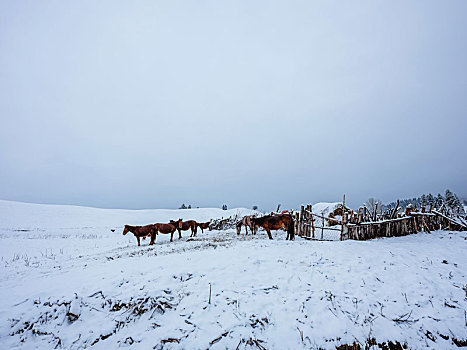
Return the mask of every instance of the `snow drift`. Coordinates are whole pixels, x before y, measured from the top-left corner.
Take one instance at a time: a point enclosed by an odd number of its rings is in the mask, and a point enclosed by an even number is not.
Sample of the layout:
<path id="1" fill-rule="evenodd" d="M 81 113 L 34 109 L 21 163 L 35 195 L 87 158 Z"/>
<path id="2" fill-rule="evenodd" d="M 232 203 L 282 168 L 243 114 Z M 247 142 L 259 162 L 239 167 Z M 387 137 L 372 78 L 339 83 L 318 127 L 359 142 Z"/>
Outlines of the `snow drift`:
<path id="1" fill-rule="evenodd" d="M 237 235 L 234 231 L 213 231 L 169 243 L 167 237 L 159 237 L 154 246 L 137 247 L 134 239 L 108 229 L 131 220 L 144 222 L 165 219 L 164 215 L 179 216 L 173 211 L 126 211 L 60 206 L 27 205 L 2 201 L 0 211 L 2 233 L 0 237 L 0 349 L 96 348 L 101 349 L 124 347 L 136 348 L 215 349 L 312 349 L 316 348 L 333 349 L 342 344 L 365 343 L 369 338 L 379 343 L 391 341 L 407 345 L 410 349 L 433 348 L 456 348 L 455 343 L 466 337 L 465 312 L 467 308 L 466 261 L 467 236 L 465 232 L 440 232 L 368 241 L 316 242 L 303 240 L 285 241 L 285 232 L 275 232 L 273 242 L 260 230 L 256 236 Z M 198 209 L 199 221 L 217 212 L 212 209 Z M 29 231 L 17 231 L 26 226 Z M 218 215 L 229 215 L 223 210 Z"/>

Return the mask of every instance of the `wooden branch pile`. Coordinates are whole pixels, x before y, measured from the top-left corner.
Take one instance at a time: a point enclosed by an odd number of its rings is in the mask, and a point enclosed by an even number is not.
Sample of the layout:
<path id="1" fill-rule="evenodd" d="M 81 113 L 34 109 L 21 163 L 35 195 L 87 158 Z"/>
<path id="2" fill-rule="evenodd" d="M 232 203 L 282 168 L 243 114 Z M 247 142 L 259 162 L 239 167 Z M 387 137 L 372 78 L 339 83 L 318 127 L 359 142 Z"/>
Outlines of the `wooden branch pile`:
<path id="1" fill-rule="evenodd" d="M 235 228 L 238 221 L 242 220 L 242 216 L 238 214 L 236 214 L 236 215 L 225 218 L 217 219 L 213 220 L 210 226 L 212 230 L 225 230 Z"/>

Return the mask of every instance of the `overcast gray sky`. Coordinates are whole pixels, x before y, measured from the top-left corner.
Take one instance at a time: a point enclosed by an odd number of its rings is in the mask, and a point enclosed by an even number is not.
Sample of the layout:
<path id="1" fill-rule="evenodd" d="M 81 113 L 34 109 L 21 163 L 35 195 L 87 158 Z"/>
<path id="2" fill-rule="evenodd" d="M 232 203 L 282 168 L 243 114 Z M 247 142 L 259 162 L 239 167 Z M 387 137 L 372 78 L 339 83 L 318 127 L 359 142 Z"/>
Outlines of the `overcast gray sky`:
<path id="1" fill-rule="evenodd" d="M 115 208 L 174 208 L 183 203 L 198 206 L 257 206 L 268 211 L 280 203 L 287 208 L 320 201 L 340 201 L 344 192 L 352 206 L 357 207 L 370 196 L 386 201 L 416 196 L 426 192 L 441 192 L 448 188 L 463 196 L 467 195 L 467 19 L 467 1 L 81 1 L 30 1 L 4 0 L 0 2 L 0 198 L 33 202 L 73 204 Z"/>

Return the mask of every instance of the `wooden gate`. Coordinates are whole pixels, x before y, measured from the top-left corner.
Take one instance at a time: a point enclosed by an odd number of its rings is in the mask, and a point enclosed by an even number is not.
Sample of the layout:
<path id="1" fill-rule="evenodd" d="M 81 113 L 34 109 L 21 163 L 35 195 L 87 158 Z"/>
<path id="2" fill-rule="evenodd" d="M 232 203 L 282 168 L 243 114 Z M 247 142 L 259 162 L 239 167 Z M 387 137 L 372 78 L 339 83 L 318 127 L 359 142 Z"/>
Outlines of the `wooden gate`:
<path id="1" fill-rule="evenodd" d="M 295 220 L 295 231 L 298 236 L 306 239 L 328 241 L 335 241 L 344 239 L 347 230 L 345 225 L 348 218 L 347 208 L 345 206 L 345 196 L 344 194 L 342 205 L 340 206 L 341 212 L 341 217 L 338 221 L 335 217 L 328 217 L 313 212 L 311 203 L 305 206 L 302 205 L 299 213 L 295 213 L 294 222 Z"/>

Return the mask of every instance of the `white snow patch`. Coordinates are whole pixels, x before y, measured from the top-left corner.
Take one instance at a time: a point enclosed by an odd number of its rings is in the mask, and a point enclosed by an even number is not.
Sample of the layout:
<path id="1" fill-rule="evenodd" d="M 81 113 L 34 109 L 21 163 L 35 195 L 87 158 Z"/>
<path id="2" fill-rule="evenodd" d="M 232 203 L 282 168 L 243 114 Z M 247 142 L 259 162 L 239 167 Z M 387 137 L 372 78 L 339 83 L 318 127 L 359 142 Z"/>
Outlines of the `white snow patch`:
<path id="1" fill-rule="evenodd" d="M 332 212 L 340 206 L 342 206 L 342 202 L 318 202 L 320 203 L 313 204 L 312 207 L 312 212 L 326 217 Z"/>
<path id="2" fill-rule="evenodd" d="M 362 343 L 370 336 L 381 342 L 390 340 L 408 344 L 410 349 L 433 348 L 453 348 L 452 337 L 466 338 L 465 311 L 467 307 L 467 234 L 463 232 L 439 232 L 368 241 L 319 242 L 302 240 L 286 241 L 284 231 L 275 232 L 271 242 L 262 230 L 255 236 L 237 236 L 234 230 L 205 232 L 190 240 L 186 232 L 183 238 L 170 243 L 167 236 L 158 237 L 155 245 L 136 247 L 136 239 L 109 230 L 127 223 L 149 223 L 179 217 L 177 211 L 132 211 L 59 206 L 25 205 L 2 201 L 0 205 L 1 232 L 0 237 L 0 348 L 49 349 L 58 345 L 66 349 L 89 347 L 104 349 L 129 346 L 143 349 L 163 347 L 189 349 L 257 348 L 256 342 L 268 349 L 333 348 L 341 344 L 350 344 L 357 340 Z M 231 213 L 209 209 L 192 210 L 194 219 L 205 220 L 217 213 L 224 217 Z M 434 336 L 435 342 L 429 339 L 427 331 Z M 24 227 L 31 231 L 14 231 Z"/>

